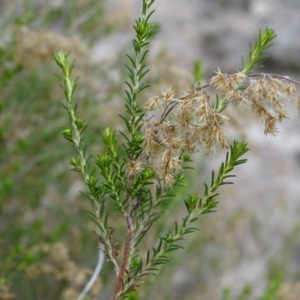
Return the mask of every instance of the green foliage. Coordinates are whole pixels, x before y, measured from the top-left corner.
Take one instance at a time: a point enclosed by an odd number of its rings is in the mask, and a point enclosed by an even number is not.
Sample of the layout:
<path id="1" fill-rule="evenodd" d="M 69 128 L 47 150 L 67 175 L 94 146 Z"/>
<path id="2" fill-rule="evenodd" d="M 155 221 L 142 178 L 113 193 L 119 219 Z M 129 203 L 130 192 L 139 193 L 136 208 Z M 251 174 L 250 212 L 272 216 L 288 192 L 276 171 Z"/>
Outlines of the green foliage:
<path id="1" fill-rule="evenodd" d="M 256 41 L 254 48 L 252 48 L 250 44 L 250 49 L 247 63 L 245 64 L 243 58 L 242 61 L 242 66 L 240 70 L 243 73 L 247 74 L 255 68 L 265 57 L 264 53 L 266 49 L 267 49 L 271 46 L 274 39 L 275 39 L 276 35 L 274 30 L 269 28 L 266 28 L 263 33 L 259 32 L 259 35 Z"/>
<path id="2" fill-rule="evenodd" d="M 117 143 L 116 132 L 109 128 L 102 130 L 102 137 L 106 150 L 103 154 L 99 154 L 96 164 L 99 168 L 100 174 L 90 168 L 83 142 L 83 133 L 86 128 L 85 121 L 78 117 L 73 99 L 76 83 L 71 76 L 74 65 L 69 63 L 69 56 L 60 51 L 55 56 L 55 60 L 62 72 L 63 89 L 67 102 L 64 106 L 68 113 L 70 123 L 69 127 L 64 127 L 63 135 L 73 146 L 77 156 L 70 160 L 75 172 L 80 172 L 84 177 L 88 190 L 87 196 L 91 202 L 93 210 L 88 213 L 92 221 L 96 224 L 100 242 L 105 247 L 105 253 L 114 266 L 117 278 L 113 299 L 122 299 L 127 296 L 130 291 L 135 290 L 141 279 L 148 275 L 155 275 L 163 265 L 169 262 L 169 253 L 184 247 L 180 243 L 184 236 L 199 229 L 195 226 L 191 226 L 201 214 L 212 213 L 217 206 L 216 196 L 219 186 L 233 183 L 227 179 L 235 176 L 231 173 L 236 166 L 246 162 L 246 159 L 240 159 L 248 150 L 245 143 L 234 142 L 220 167 L 217 177 L 212 173 L 210 185 L 205 184 L 204 194 L 201 198 L 196 194 L 190 194 L 185 201 L 188 215 L 182 219 L 181 223 L 175 222 L 175 229 L 158 238 L 158 245 L 147 251 L 147 256 L 145 261 L 140 257 L 138 246 L 145 238 L 150 229 L 156 222 L 160 216 L 163 202 L 173 199 L 172 189 L 184 181 L 184 174 L 178 173 L 171 188 L 163 186 L 160 182 L 156 172 L 152 166 L 142 167 L 143 143 L 144 143 L 143 128 L 144 124 L 143 119 L 144 113 L 138 102 L 140 93 L 149 86 L 143 80 L 148 71 L 145 62 L 148 52 L 147 47 L 151 38 L 155 35 L 155 30 L 149 20 L 153 12 L 149 12 L 151 5 L 154 1 L 143 1 L 143 10 L 142 17 L 136 20 L 134 28 L 136 36 L 133 42 L 134 56 L 127 56 L 130 62 L 126 67 L 128 71 L 128 76 L 125 107 L 127 115 L 121 116 L 127 128 L 127 132 L 120 132 L 127 142 L 123 146 L 126 152 L 124 157 Z M 127 230 L 126 242 L 123 244 L 124 252 L 120 262 L 117 258 L 118 248 L 111 243 L 111 239 L 116 229 L 110 226 L 114 209 L 123 215 Z M 188 154 L 183 154 L 183 161 L 189 162 L 190 158 Z M 112 200 L 115 206 L 109 205 Z M 123 242 L 118 240 L 117 245 Z M 152 192 L 154 186 L 156 193 Z"/>
<path id="3" fill-rule="evenodd" d="M 85 233 L 91 231 L 82 224 L 85 217 L 80 212 L 87 207 L 77 200 L 81 194 L 72 195 L 72 188 L 76 187 L 78 175 L 66 176 L 66 171 L 63 167 L 74 152 L 62 146 L 65 142 L 59 137 L 60 129 L 65 124 L 65 115 L 58 102 L 61 97 L 61 92 L 53 75 L 58 70 L 53 61 L 53 50 L 61 48 L 60 39 L 64 38 L 65 47 L 71 46 L 72 36 L 70 27 L 63 27 L 63 22 L 68 15 L 68 6 L 55 6 L 61 9 L 61 14 L 54 16 L 52 3 L 46 3 L 42 6 L 36 1 L 23 1 L 19 3 L 12 1 L 5 1 L 1 3 L 0 18 L 1 25 L 0 50 L 0 194 L 0 298 L 32 299 L 37 298 L 61 299 L 66 287 L 76 289 L 73 282 L 66 283 L 66 278 L 58 279 L 37 265 L 42 264 L 62 273 L 62 264 L 56 267 L 51 255 L 52 248 L 59 244 L 64 245 L 67 252 L 72 248 L 69 262 L 76 268 L 81 261 L 88 262 L 91 251 L 87 245 L 93 244 L 95 238 Z M 87 80 L 95 70 L 86 68 L 86 58 L 80 56 L 77 60 L 77 69 L 81 65 L 81 82 L 85 82 L 84 87 L 79 85 L 78 90 L 81 100 L 89 99 L 89 103 L 81 106 L 81 111 L 89 116 L 89 132 L 86 136 L 86 142 L 97 139 L 95 108 L 95 92 Z M 101 4 L 103 12 L 103 2 L 89 0 L 79 9 L 79 1 L 73 1 L 77 16 L 80 17 L 93 1 L 99 7 L 93 11 L 96 18 L 89 19 L 89 29 L 98 32 L 86 31 L 83 26 L 76 28 L 76 35 L 90 36 L 93 40 L 108 31 L 108 25 L 103 23 L 102 14 L 98 14 Z M 53 23 L 58 31 L 64 28 L 66 36 L 57 33 L 58 39 L 49 41 L 49 34 L 53 34 Z M 29 271 L 35 267 L 41 271 L 33 277 Z M 107 82 L 103 73 L 97 71 L 98 79 L 103 78 L 103 84 Z M 121 98 L 120 93 L 113 88 L 114 97 Z M 27 51 L 22 48 L 22 40 L 26 40 Z M 36 249 L 49 247 L 49 251 L 40 252 Z M 37 51 L 42 48 L 43 54 L 42 60 Z M 82 127 L 80 120 L 76 120 L 76 126 Z M 51 49 L 50 41 L 58 47 Z M 79 222 L 78 227 L 74 228 L 73 224 Z M 73 55 L 77 49 L 72 49 Z M 65 268 L 66 274 L 70 271 Z"/>
<path id="4" fill-rule="evenodd" d="M 134 28 L 136 35 L 132 42 L 134 55 L 127 55 L 128 61 L 126 67 L 128 72 L 125 107 L 127 115 L 120 115 L 128 131 L 119 133 L 126 139 L 121 148 L 118 144 L 117 133 L 109 128 L 102 130 L 102 139 L 106 149 L 103 154 L 98 154 L 98 158 L 95 163 L 99 169 L 99 173 L 90 166 L 90 161 L 87 157 L 83 134 L 87 126 L 85 120 L 77 116 L 77 105 L 73 100 L 77 83 L 72 78 L 72 72 L 74 65 L 69 63 L 69 56 L 60 51 L 55 56 L 55 60 L 62 72 L 63 89 L 67 102 L 64 106 L 69 116 L 69 127 L 64 127 L 63 134 L 64 138 L 72 144 L 76 155 L 70 162 L 75 171 L 83 175 L 88 190 L 87 197 L 91 200 L 92 210 L 88 214 L 97 227 L 100 242 L 108 259 L 113 265 L 117 277 L 112 300 L 136 296 L 132 293 L 140 284 L 141 280 L 149 275 L 156 275 L 164 265 L 170 261 L 171 253 L 183 248 L 183 237 L 198 230 L 197 226 L 191 225 L 203 214 L 214 212 L 217 206 L 218 188 L 223 185 L 232 184 L 231 178 L 236 177 L 232 173 L 235 167 L 248 161 L 241 158 L 248 150 L 246 143 L 233 142 L 224 162 L 220 166 L 217 176 L 212 172 L 210 184 L 204 184 L 204 192 L 202 198 L 197 194 L 189 194 L 184 201 L 188 213 L 181 222 L 175 221 L 174 229 L 159 237 L 156 245 L 147 251 L 146 260 L 143 259 L 137 246 L 144 240 L 148 233 L 150 228 L 156 224 L 162 212 L 163 204 L 173 198 L 173 189 L 184 181 L 184 175 L 180 172 L 175 176 L 171 186 L 163 184 L 154 166 L 147 162 L 148 158 L 151 154 L 149 149 L 148 157 L 144 158 L 145 138 L 145 113 L 139 104 L 140 93 L 149 86 L 144 80 L 145 75 L 150 71 L 146 68 L 147 47 L 156 30 L 149 20 L 153 12 L 149 10 L 154 1 L 143 0 L 142 17 L 137 19 Z M 269 47 L 271 42 L 275 37 L 274 31 L 267 28 L 263 34 L 260 33 L 254 49 L 250 48 L 249 61 L 241 68 L 241 72 L 247 74 L 263 59 L 263 52 Z M 125 241 L 119 240 L 112 245 L 112 237 L 118 229 L 111 226 L 113 211 L 118 211 L 123 217 L 127 232 Z M 212 108 L 220 114 L 229 104 L 228 100 L 219 101 L 217 94 L 216 103 Z M 223 73 L 219 73 L 213 84 L 218 88 L 227 90 Z M 194 75 L 199 81 L 203 75 L 200 62 L 196 62 L 194 66 Z M 172 106 L 168 104 L 160 123 L 162 123 L 177 103 Z M 246 299 L 252 290 L 247 287 L 237 299 Z M 184 162 L 190 162 L 190 156 L 183 151 L 180 156 Z M 118 258 L 119 244 L 123 244 L 123 251 L 122 258 Z M 224 299 L 230 299 L 230 291 L 226 290 L 224 294 Z M 209 85 L 202 87 L 196 87 L 196 91 L 203 89 Z M 241 77 L 235 77 L 238 84 Z M 182 97 L 181 101 L 187 100 Z"/>
<path id="5" fill-rule="evenodd" d="M 204 73 L 202 63 L 200 60 L 196 60 L 198 61 L 195 61 L 193 67 L 193 71 L 194 81 L 197 82 L 198 82 L 204 79 Z"/>
<path id="6" fill-rule="evenodd" d="M 80 57 L 76 61 L 76 69 L 71 61 L 77 45 L 72 44 L 70 55 L 60 51 L 56 53 L 55 60 L 62 72 L 60 78 L 66 100 L 62 111 L 56 100 L 60 98 L 56 91 L 57 79 L 53 78 L 54 68 L 49 59 L 41 60 L 38 52 L 30 51 L 30 56 L 17 61 L 16 46 L 20 36 L 15 36 L 7 43 L 1 43 L 0 54 L 0 152 L 0 226 L 1 230 L 0 241 L 0 299 L 5 289 L 10 289 L 17 299 L 45 298 L 45 290 L 49 299 L 75 298 L 82 285 L 76 285 L 74 276 L 89 273 L 79 265 L 94 265 L 93 257 L 98 245 L 110 263 L 104 266 L 102 281 L 106 295 L 112 288 L 112 279 L 116 277 L 113 299 L 140 299 L 140 291 L 171 262 L 174 267 L 191 247 L 187 240 L 197 231 L 205 232 L 205 226 L 199 226 L 200 216 L 217 210 L 220 186 L 231 184 L 235 167 L 246 162 L 242 157 L 248 150 L 245 143 L 233 142 L 217 173 L 212 172 L 211 180 L 204 184 L 203 192 L 187 194 L 186 187 L 192 161 L 190 154 L 184 151 L 178 153 L 181 169 L 176 173 L 171 186 L 166 187 L 151 160 L 144 155 L 146 115 L 143 106 L 143 92 L 148 86 L 148 47 L 160 27 L 155 23 L 150 23 L 153 1 L 143 0 L 142 16 L 134 24 L 135 37 L 132 42 L 132 54 L 128 55 L 125 100 L 125 112 L 119 111 L 124 125 L 119 133 L 115 129 L 116 117 L 100 131 L 101 121 L 96 113 L 107 116 L 97 105 L 97 101 L 82 84 L 86 86 L 91 80 L 89 67 L 76 73 L 81 62 Z M 74 33 L 83 36 L 90 46 L 119 24 L 114 18 L 114 23 L 103 23 L 103 2 L 98 0 L 80 1 L 70 0 L 67 5 L 52 6 L 50 1 L 42 7 L 33 1 L 26 1 L 18 6 L 18 15 L 2 16 L 2 24 L 13 25 L 17 33 L 26 28 L 47 49 L 47 31 L 54 27 L 70 36 Z M 255 48 L 250 48 L 249 60 L 241 70 L 247 74 L 260 62 L 275 35 L 272 30 L 268 29 L 258 37 Z M 106 66 L 95 66 L 103 87 L 110 86 L 109 93 L 100 101 L 112 98 L 121 99 L 119 83 L 109 82 Z M 78 173 L 83 176 L 86 189 L 84 195 L 89 201 L 81 202 L 71 194 L 78 184 Z M 217 112 L 222 113 L 230 103 L 217 95 L 216 103 L 210 106 Z M 279 286 L 278 282 L 270 286 L 261 299 L 274 299 Z M 194 63 L 194 77 L 196 81 L 203 80 L 204 75 L 200 61 Z M 63 146 L 63 139 L 57 139 L 61 127 L 62 135 L 72 146 L 73 152 Z M 64 165 L 68 159 L 74 174 L 66 176 Z M 85 209 L 93 224 L 92 230 L 81 212 Z M 247 299 L 251 292 L 246 287 L 238 299 Z M 155 284 L 164 288 L 168 278 L 157 276 L 163 279 Z M 68 114 L 69 124 L 65 123 L 65 110 Z M 70 288 L 76 295 L 66 296 Z M 112 277 L 111 265 L 116 274 Z M 90 235 L 91 230 L 95 231 L 97 235 Z M 63 247 L 58 252 L 57 244 Z M 80 75 L 80 82 L 74 79 Z M 199 186 L 203 186 L 198 177 Z M 176 253 L 183 253 L 181 257 Z M 85 299 L 94 299 L 90 296 Z"/>
<path id="7" fill-rule="evenodd" d="M 279 297 L 278 294 L 280 288 L 282 283 L 282 279 L 283 279 L 281 274 L 278 274 L 272 278 L 271 279 L 263 294 L 259 299 L 260 300 L 283 300 L 282 297 Z"/>
<path id="8" fill-rule="evenodd" d="M 284 300 L 279 295 L 279 290 L 282 283 L 282 276 L 280 275 L 275 275 L 270 281 L 268 285 L 263 292 L 262 295 L 257 298 L 257 299 L 262 300 Z M 232 297 L 230 288 L 225 288 L 223 291 L 222 300 L 234 300 L 232 299 L 241 300 L 248 300 L 253 299 L 253 287 L 249 285 L 248 285 L 243 288 L 243 289 L 240 294 L 236 297 Z"/>

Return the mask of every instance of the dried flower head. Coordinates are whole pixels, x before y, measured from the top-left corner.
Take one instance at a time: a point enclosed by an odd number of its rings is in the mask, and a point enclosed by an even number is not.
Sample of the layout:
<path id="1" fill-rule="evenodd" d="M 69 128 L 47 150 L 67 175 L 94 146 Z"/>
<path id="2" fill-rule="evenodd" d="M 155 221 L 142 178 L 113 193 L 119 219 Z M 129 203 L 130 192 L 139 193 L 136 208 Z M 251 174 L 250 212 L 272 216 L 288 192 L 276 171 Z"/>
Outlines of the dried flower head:
<path id="1" fill-rule="evenodd" d="M 133 179 L 140 175 L 141 173 L 144 169 L 144 163 L 145 162 L 136 160 L 138 161 L 131 160 L 126 166 L 126 172 L 129 178 L 132 179 Z"/>
<path id="2" fill-rule="evenodd" d="M 287 97 L 295 100 L 297 108 L 300 112 L 300 98 L 295 99 L 296 91 L 294 83 L 289 78 L 277 75 L 255 74 L 249 75 L 239 72 L 231 75 L 223 74 L 219 69 L 211 79 L 208 85 L 202 86 L 198 82 L 193 90 L 186 92 L 179 98 L 175 97 L 174 91 L 170 88 L 159 96 L 152 97 L 146 104 L 145 109 L 154 110 L 160 107 L 164 109 L 159 122 L 154 115 L 145 119 L 143 131 L 144 132 L 143 157 L 149 163 L 150 158 L 154 168 L 165 186 L 169 186 L 174 182 L 174 177 L 181 167 L 180 154 L 184 152 L 193 153 L 200 147 L 204 148 L 207 154 L 213 153 L 217 144 L 224 148 L 228 148 L 227 137 L 225 131 L 228 118 L 212 106 L 210 102 L 210 96 L 207 91 L 207 87 L 213 87 L 219 92 L 221 97 L 230 103 L 251 106 L 253 111 L 263 122 L 265 134 L 277 134 L 277 123 L 289 117 L 282 101 Z"/>
<path id="3" fill-rule="evenodd" d="M 15 40 L 14 61 L 29 69 L 33 67 L 38 63 L 43 63 L 47 61 L 53 61 L 53 54 L 61 49 L 65 52 L 69 52 L 72 51 L 72 55 L 77 58 L 77 66 L 84 68 L 88 67 L 90 64 L 90 57 L 88 47 L 76 36 L 69 38 L 50 31 L 32 31 L 27 27 L 23 26 L 13 28 L 12 32 L 12 36 Z"/>
<path id="4" fill-rule="evenodd" d="M 180 154 L 184 151 L 190 153 L 195 152 L 199 147 L 203 147 L 208 154 L 214 152 L 217 143 L 223 147 L 227 147 L 226 135 L 224 129 L 227 119 L 211 106 L 209 94 L 203 89 L 196 85 L 194 89 L 179 98 L 175 98 L 174 92 L 170 89 L 166 92 L 162 93 L 163 97 L 152 97 L 146 104 L 146 108 L 159 106 L 164 108 L 160 121 L 157 121 L 154 116 L 145 119 L 143 133 L 144 131 L 143 155 L 145 160 L 149 163 L 150 159 L 152 164 L 158 175 L 158 178 L 163 182 L 165 186 L 169 186 L 173 183 L 174 177 L 181 168 Z M 154 102 L 159 103 L 159 105 L 153 105 Z"/>
<path id="5" fill-rule="evenodd" d="M 229 76 L 225 74 L 222 74 L 219 69 L 210 81 L 210 84 L 218 90 L 223 98 L 232 103 L 247 104 L 251 105 L 254 112 L 263 122 L 265 126 L 264 130 L 265 134 L 273 134 L 277 133 L 276 124 L 289 116 L 283 104 L 283 99 L 288 98 L 294 100 L 296 93 L 294 82 L 287 77 L 274 74 L 273 75 L 259 74 L 246 75 L 240 72 Z M 284 84 L 286 80 L 288 83 Z"/>

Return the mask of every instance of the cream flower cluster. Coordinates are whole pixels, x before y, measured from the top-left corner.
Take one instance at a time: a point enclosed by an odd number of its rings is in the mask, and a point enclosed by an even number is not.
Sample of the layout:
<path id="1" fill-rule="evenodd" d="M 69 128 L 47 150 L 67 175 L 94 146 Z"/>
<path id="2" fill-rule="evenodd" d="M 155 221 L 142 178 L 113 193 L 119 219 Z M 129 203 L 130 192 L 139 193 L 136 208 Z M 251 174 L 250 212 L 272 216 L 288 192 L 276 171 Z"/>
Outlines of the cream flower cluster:
<path id="1" fill-rule="evenodd" d="M 247 105 L 251 106 L 253 111 L 262 121 L 264 125 L 264 130 L 265 134 L 271 134 L 275 135 L 278 132 L 276 124 L 289 116 L 283 104 L 283 100 L 287 98 L 297 101 L 296 89 L 293 81 L 286 77 L 278 75 L 260 74 L 245 75 L 244 73 L 236 73 L 232 75 L 223 74 L 219 70 L 209 83 L 219 91 L 221 97 L 231 102 Z"/>
<path id="2" fill-rule="evenodd" d="M 283 99 L 288 98 L 296 101 L 296 106 L 300 111 L 300 98 L 296 96 L 296 89 L 294 83 L 299 83 L 281 75 L 257 74 L 247 75 L 240 72 L 231 75 L 223 74 L 219 69 L 210 80 L 209 84 L 202 86 L 198 83 L 191 91 L 178 98 L 171 88 L 157 96 L 150 98 L 145 105 L 145 110 L 152 113 L 148 113 L 144 120 L 143 133 L 144 137 L 143 148 L 143 165 L 151 165 L 164 185 L 168 187 L 173 184 L 175 176 L 181 168 L 180 154 L 185 153 L 193 153 L 204 147 L 207 154 L 213 153 L 217 144 L 224 148 L 228 147 L 225 131 L 225 127 L 228 118 L 222 114 L 210 102 L 210 96 L 207 92 L 208 88 L 214 87 L 222 100 L 239 105 L 250 105 L 255 114 L 263 121 L 265 134 L 277 134 L 277 123 L 289 117 L 282 102 Z"/>

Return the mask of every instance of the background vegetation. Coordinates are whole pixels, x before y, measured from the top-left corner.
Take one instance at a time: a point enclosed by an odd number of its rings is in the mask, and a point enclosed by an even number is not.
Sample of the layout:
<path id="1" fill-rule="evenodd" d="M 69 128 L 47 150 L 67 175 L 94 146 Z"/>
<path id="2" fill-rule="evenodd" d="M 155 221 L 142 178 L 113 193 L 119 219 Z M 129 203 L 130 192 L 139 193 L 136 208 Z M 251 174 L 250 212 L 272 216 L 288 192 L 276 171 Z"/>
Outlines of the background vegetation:
<path id="1" fill-rule="evenodd" d="M 99 152 L 100 130 L 111 123 L 118 130 L 123 122 L 115 118 L 115 112 L 123 109 L 125 62 L 125 54 L 130 45 L 130 40 L 120 43 L 119 54 L 106 60 L 98 60 L 94 50 L 100 45 L 105 45 L 119 28 L 130 31 L 134 16 L 116 10 L 107 14 L 105 1 L 88 0 L 84 1 L 74 0 L 57 2 L 24 0 L 20 2 L 0 1 L 0 204 L 0 299 L 75 299 L 88 279 L 96 260 L 97 238 L 92 232 L 94 228 L 83 211 L 89 205 L 79 191 L 84 188 L 80 176 L 69 171 L 68 163 L 73 151 L 61 136 L 62 127 L 66 125 L 65 111 L 61 107 L 62 94 L 54 73 L 59 72 L 53 61 L 54 52 L 62 49 L 76 59 L 75 76 L 80 76 L 79 87 L 75 96 L 79 99 L 81 115 L 89 121 L 88 138 L 94 146 L 94 153 Z M 201 219 L 201 234 L 195 234 L 183 252 L 177 253 L 169 267 L 158 281 L 153 280 L 156 289 L 151 290 L 151 283 L 142 290 L 151 299 L 213 299 L 257 299 L 276 299 L 274 295 L 285 295 L 278 299 L 289 299 L 299 291 L 299 221 L 290 225 L 291 230 L 284 230 L 273 253 L 264 237 L 265 230 L 268 236 L 278 233 L 267 229 L 259 216 L 269 217 L 264 207 L 263 212 L 248 207 L 252 197 L 246 198 L 244 186 L 250 171 L 235 184 L 241 190 L 235 192 L 235 200 L 240 202 L 235 208 L 230 201 L 220 207 L 221 212 Z M 166 47 L 152 55 L 150 60 L 152 90 L 146 91 L 145 98 L 170 85 L 177 91 L 188 89 L 193 82 L 192 65 L 189 72 L 179 70 Z M 263 286 L 250 280 L 250 287 L 246 277 L 235 286 L 231 285 L 222 293 L 226 283 L 222 278 L 225 269 L 230 270 L 244 261 L 254 260 L 261 256 L 266 266 Z M 100 289 L 105 300 L 111 292 L 110 277 L 110 266 L 106 264 L 103 273 L 90 295 L 90 299 L 97 299 Z M 208 159 L 201 154 L 197 171 L 202 181 L 210 176 L 210 168 L 218 165 L 217 157 Z M 276 213 L 288 213 L 292 208 L 288 207 L 289 199 L 284 195 L 271 205 Z M 164 222 L 172 222 L 173 215 L 180 216 L 181 212 L 169 208 Z M 274 189 L 266 184 L 261 193 L 273 193 Z M 248 135 L 243 130 L 233 132 L 238 137 Z M 196 190 L 198 183 L 191 178 L 190 185 Z M 240 118 L 232 113 L 237 124 L 241 124 Z M 244 273 L 255 274 L 245 266 Z M 224 204 L 230 196 L 224 192 Z M 245 239 L 245 231 L 250 239 Z M 163 222 L 157 232 L 164 226 Z M 185 192 L 179 190 L 178 195 Z"/>

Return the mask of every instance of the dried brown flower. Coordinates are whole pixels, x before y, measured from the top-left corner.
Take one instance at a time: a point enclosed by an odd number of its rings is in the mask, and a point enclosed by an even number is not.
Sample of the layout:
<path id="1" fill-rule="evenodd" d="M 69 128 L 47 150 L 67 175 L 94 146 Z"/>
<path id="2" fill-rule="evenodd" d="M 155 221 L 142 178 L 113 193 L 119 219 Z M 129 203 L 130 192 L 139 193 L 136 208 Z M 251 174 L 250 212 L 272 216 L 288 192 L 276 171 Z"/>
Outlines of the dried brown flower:
<path id="1" fill-rule="evenodd" d="M 130 160 L 126 167 L 126 172 L 129 178 L 133 179 L 134 178 L 140 175 L 141 173 L 144 169 L 144 163 L 141 161 L 136 161 Z"/>
<path id="2" fill-rule="evenodd" d="M 182 97 L 176 98 L 173 90 L 170 88 L 159 96 L 152 97 L 145 105 L 145 110 L 154 110 L 160 107 L 164 109 L 159 122 L 155 119 L 155 115 L 145 118 L 144 131 L 143 158 L 149 163 L 151 158 L 151 163 L 156 171 L 159 179 L 167 186 L 171 186 L 174 181 L 174 177 L 181 167 L 180 154 L 184 151 L 190 153 L 194 152 L 200 147 L 204 148 L 207 154 L 213 153 L 217 144 L 224 148 L 228 147 L 227 138 L 225 128 L 228 118 L 212 106 L 210 102 L 210 96 L 206 90 L 209 87 L 213 87 L 219 92 L 221 97 L 231 103 L 240 105 L 250 105 L 255 115 L 261 119 L 264 124 L 264 134 L 277 134 L 277 123 L 289 117 L 282 101 L 286 98 L 295 98 L 296 91 L 294 82 L 285 77 L 278 75 L 255 74 L 249 75 L 240 72 L 231 75 L 223 74 L 219 69 L 207 85 L 203 86 L 199 83 L 195 84 L 195 88 L 189 92 L 185 92 Z M 300 112 L 300 98 L 295 99 L 297 108 Z M 283 81 L 288 81 L 287 85 Z M 131 174 L 136 173 L 132 170 Z"/>

